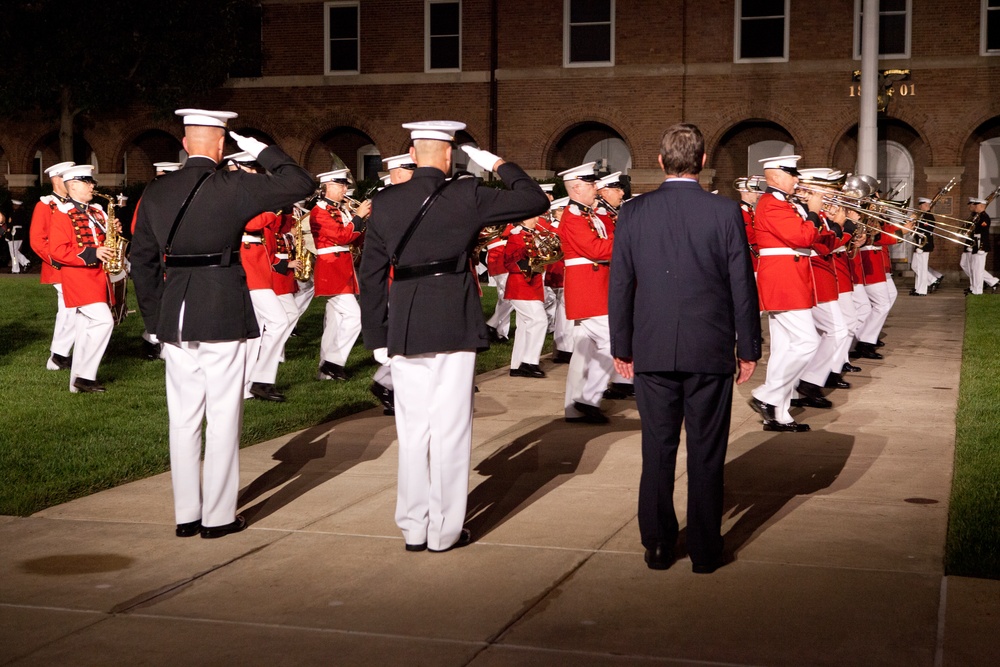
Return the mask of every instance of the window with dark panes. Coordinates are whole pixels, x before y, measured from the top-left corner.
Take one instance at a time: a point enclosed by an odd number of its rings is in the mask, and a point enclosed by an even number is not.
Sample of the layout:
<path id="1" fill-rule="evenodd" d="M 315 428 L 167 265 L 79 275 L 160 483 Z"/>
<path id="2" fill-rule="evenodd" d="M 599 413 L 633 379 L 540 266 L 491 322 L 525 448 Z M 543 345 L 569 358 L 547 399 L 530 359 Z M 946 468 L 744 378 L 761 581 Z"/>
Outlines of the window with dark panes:
<path id="1" fill-rule="evenodd" d="M 738 0 L 736 9 L 739 13 L 738 60 L 771 59 L 787 59 L 786 46 L 785 27 L 787 8 L 786 0 Z"/>
<path id="2" fill-rule="evenodd" d="M 237 14 L 236 29 L 240 46 L 238 55 L 230 70 L 229 76 L 233 78 L 245 77 L 254 78 L 262 76 L 262 7 L 258 2 L 247 5 L 238 5 L 236 9 Z"/>
<path id="3" fill-rule="evenodd" d="M 613 63 L 613 24 L 614 4 L 613 0 L 568 0 L 567 33 L 568 41 L 567 64 L 593 63 Z"/>
<path id="4" fill-rule="evenodd" d="M 983 48 L 985 53 L 995 53 L 1000 54 L 1000 0 L 986 0 L 986 4 L 984 20 L 984 27 Z"/>
<path id="5" fill-rule="evenodd" d="M 460 53 L 461 49 L 460 36 L 461 12 L 460 2 L 430 2 L 428 6 L 428 39 L 427 70 L 446 69 L 456 70 L 461 68 Z"/>
<path id="6" fill-rule="evenodd" d="M 329 72 L 359 72 L 359 9 L 357 4 L 349 5 L 329 4 L 327 8 L 328 48 L 329 58 Z"/>
<path id="7" fill-rule="evenodd" d="M 909 56 L 909 50 L 908 40 L 909 26 L 910 0 L 879 0 L 879 55 L 883 57 L 888 56 Z M 860 57 L 862 28 L 863 22 L 863 5 L 862 0 L 856 0 L 858 4 L 856 27 L 856 56 Z"/>

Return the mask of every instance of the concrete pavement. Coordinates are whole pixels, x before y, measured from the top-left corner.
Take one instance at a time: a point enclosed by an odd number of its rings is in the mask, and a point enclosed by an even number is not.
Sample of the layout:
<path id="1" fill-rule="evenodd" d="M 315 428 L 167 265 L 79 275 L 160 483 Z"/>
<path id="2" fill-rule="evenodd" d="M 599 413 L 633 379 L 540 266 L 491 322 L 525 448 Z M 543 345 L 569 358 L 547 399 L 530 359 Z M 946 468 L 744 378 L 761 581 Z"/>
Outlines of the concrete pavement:
<path id="1" fill-rule="evenodd" d="M 0 517 L 0 663 L 23 665 L 189 664 L 498 665 L 993 665 L 1000 642 L 1000 582 L 944 577 L 942 564 L 952 464 L 964 303 L 960 288 L 921 298 L 909 298 L 904 287 L 886 328 L 885 360 L 861 362 L 864 372 L 848 376 L 854 387 L 832 393 L 834 409 L 799 414 L 815 430 L 804 434 L 766 434 L 745 401 L 764 373 L 736 390 L 727 477 L 725 537 L 737 560 L 712 575 L 693 575 L 685 558 L 663 573 L 645 568 L 635 520 L 640 462 L 638 416 L 633 401 L 605 402 L 613 419 L 607 427 L 566 424 L 560 419 L 566 366 L 551 366 L 547 380 L 509 378 L 504 369 L 479 377 L 468 524 L 476 538 L 474 545 L 445 554 L 407 553 L 393 521 L 396 458 L 394 422 L 374 410 L 248 448 L 241 453 L 242 510 L 252 524 L 246 532 L 217 540 L 174 538 L 169 475 L 160 475 L 48 509 L 28 518 Z M 686 487 L 682 454 L 678 466 L 678 508 L 682 521 Z"/>

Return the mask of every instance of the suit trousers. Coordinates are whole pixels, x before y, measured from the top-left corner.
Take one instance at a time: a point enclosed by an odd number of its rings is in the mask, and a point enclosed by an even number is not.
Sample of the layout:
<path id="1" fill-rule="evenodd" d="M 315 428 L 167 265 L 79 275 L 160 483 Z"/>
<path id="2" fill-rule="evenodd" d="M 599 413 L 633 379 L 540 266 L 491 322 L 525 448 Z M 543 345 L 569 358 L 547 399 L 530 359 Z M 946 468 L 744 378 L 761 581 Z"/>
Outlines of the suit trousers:
<path id="1" fill-rule="evenodd" d="M 550 329 L 553 334 L 554 346 L 556 350 L 568 352 L 572 352 L 573 346 L 573 336 L 574 322 L 567 319 L 565 312 L 564 288 L 546 288 L 546 308 L 549 309 L 549 297 L 551 293 L 551 322 Z"/>
<path id="2" fill-rule="evenodd" d="M 323 330 L 321 342 L 321 361 L 333 363 L 345 367 L 349 355 L 361 330 L 361 313 L 357 297 L 353 294 L 340 294 L 329 297 L 326 304 Z"/>
<path id="3" fill-rule="evenodd" d="M 584 416 L 572 406 L 575 401 L 600 408 L 603 393 L 606 389 L 613 370 L 613 361 L 610 350 L 610 336 L 608 315 L 577 320 L 574 329 L 574 341 L 573 354 L 567 374 L 564 408 L 564 417 L 569 418 Z"/>
<path id="4" fill-rule="evenodd" d="M 771 341 L 769 357 L 767 362 L 765 383 L 753 390 L 752 394 L 755 398 L 775 407 L 776 421 L 783 423 L 790 423 L 794 421 L 789 412 L 790 402 L 797 382 L 819 345 L 820 337 L 816 329 L 811 309 L 768 312 L 768 324 Z"/>
<path id="5" fill-rule="evenodd" d="M 56 354 L 69 357 L 72 351 L 76 335 L 76 308 L 66 308 L 63 293 L 63 288 L 61 284 L 53 285 L 57 293 L 57 311 L 50 350 L 51 354 Z M 58 367 L 49 366 L 49 370 L 57 370 Z"/>
<path id="6" fill-rule="evenodd" d="M 510 302 L 504 298 L 505 290 L 508 274 L 499 274 L 501 275 L 491 276 L 496 283 L 497 289 L 497 301 L 493 314 L 487 319 L 486 324 L 495 329 L 500 337 L 505 338 L 509 336 L 511 315 L 513 308 Z"/>
<path id="7" fill-rule="evenodd" d="M 530 300 L 512 300 L 509 301 L 517 315 L 518 326 L 515 332 L 510 365 L 511 369 L 517 369 L 522 362 L 537 366 L 546 336 L 547 320 L 543 302 Z"/>
<path id="8" fill-rule="evenodd" d="M 261 333 L 260 337 L 247 340 L 247 363 L 245 397 L 250 397 L 249 390 L 252 383 L 274 384 L 285 343 L 292 328 L 292 323 L 285 308 L 273 290 L 268 289 L 250 290 L 250 296 Z"/>
<path id="9" fill-rule="evenodd" d="M 639 491 L 638 519 L 642 545 L 649 549 L 662 542 L 673 545 L 678 537 L 678 522 L 673 502 L 676 459 L 682 422 L 686 432 L 688 492 L 687 505 L 687 549 L 693 563 L 711 563 L 721 558 L 723 547 L 721 532 L 724 466 L 728 441 L 732 405 L 733 377 L 728 375 L 664 372 L 660 373 L 636 373 L 635 378 L 636 399 L 642 426 L 642 467 Z"/>
<path id="10" fill-rule="evenodd" d="M 888 316 L 892 304 L 892 300 L 887 283 L 876 283 L 869 285 L 865 285 L 864 289 L 871 305 L 871 311 L 859 326 L 857 333 L 858 342 L 873 344 L 877 342 L 880 333 Z"/>
<path id="11" fill-rule="evenodd" d="M 929 253 L 919 249 L 915 249 L 911 259 L 911 265 L 915 275 L 914 284 L 914 291 L 919 294 L 926 295 L 928 286 L 932 282 L 928 269 Z"/>
<path id="12" fill-rule="evenodd" d="M 185 523 L 200 520 L 204 526 L 215 527 L 232 523 L 235 519 L 239 482 L 239 443 L 242 427 L 243 405 L 243 390 L 246 362 L 246 341 L 223 341 L 219 342 L 197 342 L 163 343 L 163 350 L 166 368 L 166 390 L 169 421 L 170 460 L 176 522 Z M 203 421 L 207 422 L 205 429 L 203 482 L 201 464 Z"/>
<path id="13" fill-rule="evenodd" d="M 813 319 L 816 327 L 821 333 L 819 346 L 804 370 L 800 379 L 823 387 L 830 373 L 840 373 L 851 342 L 846 320 L 838 301 L 818 304 L 812 308 Z"/>
<path id="14" fill-rule="evenodd" d="M 73 383 L 78 378 L 95 381 L 99 365 L 111 337 L 114 326 L 114 322 L 108 303 L 100 302 L 77 307 L 75 318 L 75 352 L 73 356 L 69 384 L 71 392 L 76 393 Z"/>
<path id="15" fill-rule="evenodd" d="M 441 550 L 451 547 L 459 538 L 465 519 L 468 495 L 473 416 L 473 400 L 476 351 L 445 352 L 392 357 L 390 362 L 395 394 L 395 416 L 399 449 L 397 504 L 395 518 L 407 544 L 426 544 L 430 549 Z"/>

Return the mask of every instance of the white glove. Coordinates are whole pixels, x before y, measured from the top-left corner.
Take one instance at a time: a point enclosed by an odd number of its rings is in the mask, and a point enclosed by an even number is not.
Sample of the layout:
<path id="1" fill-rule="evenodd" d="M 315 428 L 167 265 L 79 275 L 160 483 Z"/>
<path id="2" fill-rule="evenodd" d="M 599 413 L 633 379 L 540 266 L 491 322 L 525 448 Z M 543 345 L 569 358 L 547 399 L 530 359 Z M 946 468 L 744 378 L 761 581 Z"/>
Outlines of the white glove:
<path id="1" fill-rule="evenodd" d="M 256 159 L 259 155 L 267 146 L 267 145 L 252 137 L 245 137 L 234 132 L 230 131 L 230 135 L 240 149 L 250 154 Z"/>
<path id="2" fill-rule="evenodd" d="M 978 254 L 981 255 L 985 255 L 988 253 L 984 250 L 980 250 L 976 253 Z"/>
<path id="3" fill-rule="evenodd" d="M 373 351 L 373 355 L 375 360 L 381 365 L 387 365 L 389 362 L 389 357 L 388 352 L 386 347 L 381 347 L 383 348 L 378 348 Z"/>
<path id="4" fill-rule="evenodd" d="M 914 248 L 914 252 L 919 254 L 923 254 L 924 250 L 920 248 L 916 248 L 915 250 Z"/>
<path id="5" fill-rule="evenodd" d="M 485 169 L 491 171 L 495 171 L 496 164 L 502 159 L 488 151 L 482 150 L 468 145 L 464 145 L 460 148 L 468 155 L 471 160 Z"/>

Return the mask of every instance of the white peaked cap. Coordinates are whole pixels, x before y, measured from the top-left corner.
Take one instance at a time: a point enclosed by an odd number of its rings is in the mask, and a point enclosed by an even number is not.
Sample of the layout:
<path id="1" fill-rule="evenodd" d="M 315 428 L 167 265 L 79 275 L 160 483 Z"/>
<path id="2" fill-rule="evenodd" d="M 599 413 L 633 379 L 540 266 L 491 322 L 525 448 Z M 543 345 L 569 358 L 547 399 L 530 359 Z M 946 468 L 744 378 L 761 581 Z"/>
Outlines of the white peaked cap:
<path id="1" fill-rule="evenodd" d="M 234 112 L 224 111 L 215 111 L 189 108 L 175 110 L 175 114 L 184 118 L 184 125 L 193 125 L 226 128 L 228 120 L 236 118 L 238 114 Z"/>
<path id="2" fill-rule="evenodd" d="M 543 183 L 545 184 L 540 184 L 540 188 L 547 193 L 553 193 L 555 184 L 553 183 Z"/>
<path id="3" fill-rule="evenodd" d="M 985 205 L 986 201 L 982 199 L 973 197 L 970 197 L 968 201 L 969 204 L 973 204 L 980 205 L 980 204 Z"/>
<path id="4" fill-rule="evenodd" d="M 596 181 L 595 166 L 597 161 L 593 161 L 582 165 L 577 166 L 559 173 L 558 176 L 563 178 L 564 182 L 574 180 Z"/>
<path id="5" fill-rule="evenodd" d="M 158 171 L 166 172 L 171 172 L 179 170 L 182 166 L 182 164 L 178 162 L 156 162 L 158 163 L 153 163 L 153 167 Z"/>
<path id="6" fill-rule="evenodd" d="M 385 167 L 385 168 L 389 170 L 406 166 L 411 166 L 415 167 L 415 163 L 408 153 L 385 158 L 382 161 Z"/>
<path id="7" fill-rule="evenodd" d="M 69 168 L 74 166 L 76 162 L 68 161 L 55 164 L 44 170 L 44 173 L 51 178 L 55 177 L 59 177 Z"/>
<path id="8" fill-rule="evenodd" d="M 597 190 L 611 186 L 616 187 L 621 187 L 620 180 L 621 171 L 618 171 L 602 178 L 596 182 Z"/>
<path id="9" fill-rule="evenodd" d="M 320 183 L 337 182 L 347 184 L 349 183 L 349 169 L 344 168 L 326 172 L 316 175 Z"/>
<path id="10" fill-rule="evenodd" d="M 827 180 L 836 180 L 842 177 L 843 173 L 841 171 L 830 168 L 811 168 L 799 170 L 800 176 L 805 178 Z"/>
<path id="11" fill-rule="evenodd" d="M 225 162 L 230 161 L 240 163 L 246 163 L 255 162 L 256 158 L 248 152 L 243 151 L 224 156 L 223 161 Z"/>
<path id="12" fill-rule="evenodd" d="M 454 134 L 466 128 L 466 124 L 461 122 L 451 121 L 421 121 L 419 122 L 404 123 L 402 127 L 411 131 L 411 139 L 415 140 L 424 139 L 440 140 L 449 142 L 454 140 Z"/>
<path id="13" fill-rule="evenodd" d="M 932 199 L 924 197 L 919 197 L 917 200 L 918 204 L 928 204 L 932 203 Z"/>
<path id="14" fill-rule="evenodd" d="M 569 203 L 570 199 L 569 197 L 564 197 L 559 199 L 555 199 L 550 205 L 550 210 L 556 210 L 561 208 L 565 208 Z"/>
<path id="15" fill-rule="evenodd" d="M 23 201 L 18 199 L 13 199 L 12 198 L 11 203 L 16 206 L 19 206 L 23 204 Z"/>
<path id="16" fill-rule="evenodd" d="M 76 165 L 65 170 L 62 174 L 64 181 L 79 179 L 93 178 L 94 165 Z"/>
<path id="17" fill-rule="evenodd" d="M 794 175 L 799 175 L 796 167 L 797 163 L 801 156 L 797 155 L 786 155 L 762 159 L 758 161 L 763 165 L 763 169 L 780 169 Z"/>

